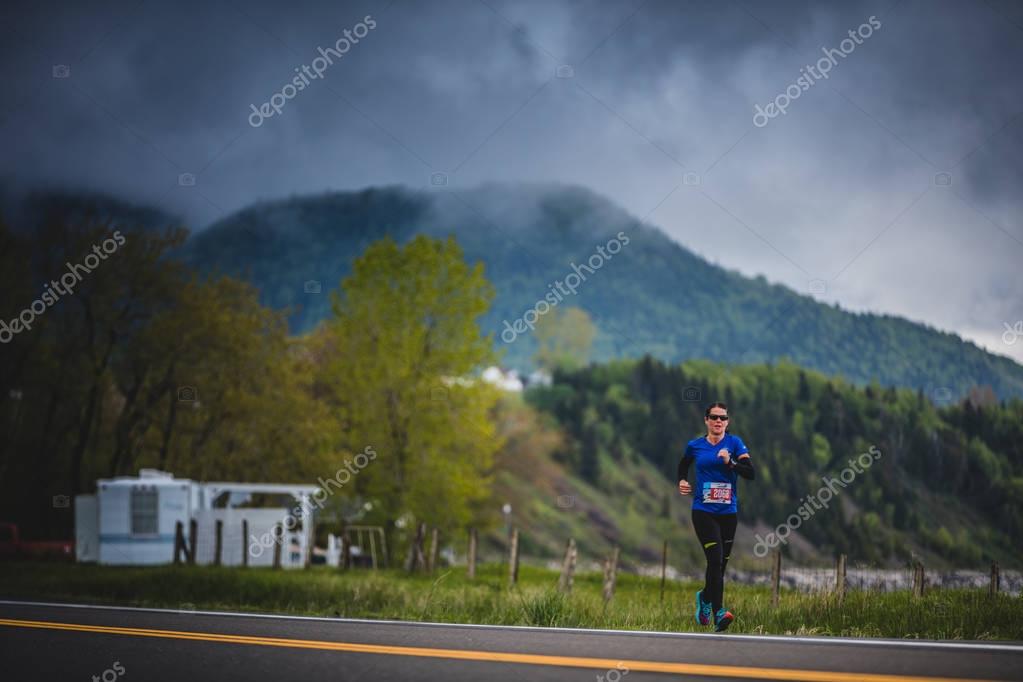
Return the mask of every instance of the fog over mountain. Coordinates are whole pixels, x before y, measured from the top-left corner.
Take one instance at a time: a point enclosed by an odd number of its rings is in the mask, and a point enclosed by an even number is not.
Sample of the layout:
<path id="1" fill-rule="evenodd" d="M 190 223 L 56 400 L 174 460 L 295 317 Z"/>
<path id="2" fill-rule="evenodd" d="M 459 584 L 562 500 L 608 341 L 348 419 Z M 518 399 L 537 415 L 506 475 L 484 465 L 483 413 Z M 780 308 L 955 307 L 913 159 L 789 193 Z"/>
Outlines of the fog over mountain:
<path id="1" fill-rule="evenodd" d="M 961 335 L 990 350 L 1023 361 L 1023 341 L 1007 331 L 1023 316 L 1023 227 L 1020 223 L 1023 171 L 1023 73 L 1023 6 L 1004 0 L 970 3 L 893 0 L 857 3 L 779 2 L 511 2 L 505 1 L 229 2 L 5 4 L 0 11 L 0 73 L 6 92 L 0 107 L 0 179 L 7 188 L 60 187 L 98 191 L 182 216 L 197 231 L 259 200 L 398 184 L 442 195 L 442 201 L 494 222 L 506 207 L 470 204 L 470 189 L 488 182 L 561 183 L 586 187 L 661 229 L 685 247 L 717 264 L 856 310 L 895 314 Z M 753 123 L 755 107 L 768 105 L 873 16 L 879 26 L 761 127 Z M 361 37 L 299 92 L 284 91 L 294 76 L 347 34 Z M 292 96 L 257 128 L 249 124 L 251 112 L 283 91 Z M 517 244 L 509 235 L 507 249 L 541 249 L 543 244 Z M 354 30 L 369 15 L 375 27 Z"/>
<path id="2" fill-rule="evenodd" d="M 505 366 L 530 371 L 537 342 L 531 331 L 536 320 L 556 306 L 575 306 L 587 311 L 598 327 L 591 358 L 598 362 L 649 355 L 671 363 L 695 358 L 740 364 L 788 361 L 863 385 L 870 382 L 916 389 L 938 404 L 948 404 L 978 386 L 990 386 L 998 397 L 1023 396 L 1023 366 L 1001 356 L 989 354 L 957 336 L 899 318 L 849 312 L 788 288 L 711 264 L 605 198 L 581 187 L 491 183 L 453 195 L 398 187 L 372 188 L 358 192 L 332 192 L 255 204 L 228 217 L 191 238 L 181 255 L 202 272 L 231 274 L 255 283 L 264 304 L 288 311 L 292 332 L 307 332 L 332 314 L 330 291 L 352 272 L 352 263 L 375 241 L 388 237 L 403 244 L 417 234 L 456 239 L 468 262 L 480 262 L 497 295 L 480 322 L 484 332 L 491 334 Z M 488 206 L 486 216 L 473 207 Z"/>

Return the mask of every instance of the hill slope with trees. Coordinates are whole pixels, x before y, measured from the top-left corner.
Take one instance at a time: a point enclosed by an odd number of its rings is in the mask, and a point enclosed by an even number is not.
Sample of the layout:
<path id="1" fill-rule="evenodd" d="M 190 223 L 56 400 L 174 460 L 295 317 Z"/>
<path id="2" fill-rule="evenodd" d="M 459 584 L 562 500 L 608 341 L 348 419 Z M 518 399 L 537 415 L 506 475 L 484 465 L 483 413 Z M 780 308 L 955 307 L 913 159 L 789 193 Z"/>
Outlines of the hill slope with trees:
<path id="1" fill-rule="evenodd" d="M 470 262 L 482 261 L 498 296 L 482 320 L 483 328 L 493 334 L 507 366 L 529 369 L 536 346 L 532 333 L 521 334 L 510 344 L 501 341 L 501 332 L 533 308 L 561 281 L 620 233 L 627 237 L 618 253 L 587 277 L 561 303 L 586 309 L 598 327 L 592 356 L 596 361 L 651 355 L 669 363 L 698 358 L 749 365 L 787 357 L 800 366 L 843 377 L 862 385 L 876 379 L 880 384 L 924 389 L 931 398 L 963 397 L 973 385 L 990 385 L 999 397 L 1023 396 L 1023 365 L 987 352 L 953 334 L 891 316 L 848 312 L 759 278 L 750 278 L 711 264 L 599 196 L 577 187 L 488 185 L 469 191 L 426 193 L 394 187 L 300 197 L 256 204 L 216 223 L 191 238 L 184 252 L 187 260 L 205 272 L 221 272 L 249 279 L 261 292 L 263 304 L 288 309 L 292 331 L 305 332 L 329 316 L 328 292 L 349 272 L 352 260 L 374 241 L 387 235 L 402 243 L 421 233 L 436 237 L 455 236 Z"/>
<path id="2" fill-rule="evenodd" d="M 554 457 L 583 480 L 597 488 L 614 484 L 622 466 L 647 462 L 663 474 L 663 496 L 674 493 L 676 468 L 687 441 L 704 434 L 703 412 L 706 402 L 724 399 L 732 416 L 730 428 L 748 444 L 756 465 L 756 480 L 739 482 L 742 522 L 772 530 L 796 512 L 805 497 L 816 493 L 861 453 L 880 452 L 875 461 L 835 493 L 836 500 L 804 522 L 796 533 L 813 552 L 828 557 L 842 551 L 859 561 L 882 563 L 908 559 L 913 553 L 960 566 L 979 566 L 990 558 L 1019 563 L 1023 523 L 1023 400 L 999 403 L 978 393 L 957 405 L 938 409 L 920 392 L 869 385 L 860 387 L 788 364 L 735 366 L 699 361 L 670 366 L 648 357 L 638 361 L 621 361 L 555 374 L 553 386 L 531 389 L 528 402 L 555 418 L 567 436 Z"/>

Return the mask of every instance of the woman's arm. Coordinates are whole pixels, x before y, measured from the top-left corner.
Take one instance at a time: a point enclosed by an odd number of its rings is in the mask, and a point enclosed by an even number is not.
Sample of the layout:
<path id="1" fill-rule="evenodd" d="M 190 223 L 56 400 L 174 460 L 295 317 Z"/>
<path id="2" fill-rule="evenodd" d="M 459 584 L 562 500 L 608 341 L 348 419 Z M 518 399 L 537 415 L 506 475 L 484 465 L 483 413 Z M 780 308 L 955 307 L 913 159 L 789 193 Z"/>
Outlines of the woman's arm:
<path id="1" fill-rule="evenodd" d="M 686 455 L 678 462 L 677 482 L 688 478 L 688 471 L 693 460 L 693 456 Z"/>
<path id="2" fill-rule="evenodd" d="M 748 453 L 744 453 L 737 459 L 730 459 L 729 466 L 741 476 L 749 480 L 753 480 L 755 476 L 754 470 L 750 456 Z"/>
<path id="3" fill-rule="evenodd" d="M 692 488 L 687 479 L 690 465 L 693 460 L 693 456 L 686 455 L 679 462 L 677 475 L 678 479 L 678 487 L 680 494 L 687 495 L 692 492 Z"/>

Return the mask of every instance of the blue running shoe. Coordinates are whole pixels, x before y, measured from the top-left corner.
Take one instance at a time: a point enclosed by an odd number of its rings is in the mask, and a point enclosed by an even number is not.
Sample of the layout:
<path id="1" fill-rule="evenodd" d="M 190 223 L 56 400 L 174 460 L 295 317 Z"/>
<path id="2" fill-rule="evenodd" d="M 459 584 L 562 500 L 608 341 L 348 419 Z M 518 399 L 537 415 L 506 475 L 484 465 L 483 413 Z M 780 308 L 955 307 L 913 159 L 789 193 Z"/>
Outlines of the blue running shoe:
<path id="1" fill-rule="evenodd" d="M 723 607 L 715 614 L 714 622 L 716 631 L 721 632 L 728 628 L 728 627 L 734 619 L 734 615 Z"/>
<path id="2" fill-rule="evenodd" d="M 705 602 L 702 597 L 703 589 L 696 592 L 696 608 L 695 617 L 698 624 L 705 626 L 711 624 L 712 606 L 709 602 Z"/>

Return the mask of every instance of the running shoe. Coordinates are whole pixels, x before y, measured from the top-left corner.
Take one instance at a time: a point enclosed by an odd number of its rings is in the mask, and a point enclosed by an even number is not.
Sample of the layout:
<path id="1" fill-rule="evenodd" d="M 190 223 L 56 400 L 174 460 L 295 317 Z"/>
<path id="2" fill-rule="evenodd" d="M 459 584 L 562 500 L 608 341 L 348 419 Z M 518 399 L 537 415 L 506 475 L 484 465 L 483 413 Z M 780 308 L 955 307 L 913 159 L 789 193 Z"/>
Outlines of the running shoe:
<path id="1" fill-rule="evenodd" d="M 716 613 L 714 620 L 715 628 L 716 632 L 721 632 L 728 628 L 728 627 L 734 619 L 734 615 L 723 607 Z"/>
<path id="2" fill-rule="evenodd" d="M 698 624 L 705 626 L 711 624 L 712 606 L 709 602 L 704 601 L 702 595 L 704 590 L 698 590 L 696 594 L 696 606 L 695 617 Z"/>

